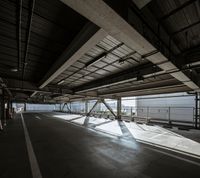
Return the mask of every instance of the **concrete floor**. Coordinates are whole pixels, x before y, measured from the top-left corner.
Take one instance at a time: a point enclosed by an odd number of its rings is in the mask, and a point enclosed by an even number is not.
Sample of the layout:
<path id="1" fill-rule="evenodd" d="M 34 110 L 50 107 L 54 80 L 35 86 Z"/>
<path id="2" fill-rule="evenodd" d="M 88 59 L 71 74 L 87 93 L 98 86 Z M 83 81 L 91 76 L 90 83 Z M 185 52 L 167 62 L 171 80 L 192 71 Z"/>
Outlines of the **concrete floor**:
<path id="1" fill-rule="evenodd" d="M 123 123 L 120 123 L 123 132 L 123 136 L 116 136 L 100 132 L 84 126 L 79 126 L 62 119 L 52 117 L 54 113 L 24 113 L 23 115 L 27 127 L 38 164 L 43 178 L 122 178 L 159 178 L 193 178 L 200 177 L 200 160 L 169 151 L 136 142 L 133 137 L 128 134 L 128 130 L 124 127 Z M 0 133 L 0 178 L 32 178 L 31 172 L 22 123 L 20 115 L 18 115 L 16 119 L 9 121 L 4 133 Z"/>

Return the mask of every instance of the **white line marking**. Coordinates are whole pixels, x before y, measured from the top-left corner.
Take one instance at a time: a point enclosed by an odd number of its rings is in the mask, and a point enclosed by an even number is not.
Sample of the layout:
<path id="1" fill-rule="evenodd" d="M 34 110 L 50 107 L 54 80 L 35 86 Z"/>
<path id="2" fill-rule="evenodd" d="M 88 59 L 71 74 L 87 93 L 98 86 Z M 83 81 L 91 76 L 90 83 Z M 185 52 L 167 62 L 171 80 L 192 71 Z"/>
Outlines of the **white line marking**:
<path id="1" fill-rule="evenodd" d="M 26 125 L 24 121 L 23 114 L 21 113 L 22 124 L 23 126 L 25 137 L 27 149 L 30 163 L 32 173 L 32 177 L 35 178 L 42 178 L 42 177 L 38 164 L 34 151 L 32 145 L 29 135 Z"/>
<path id="2" fill-rule="evenodd" d="M 42 119 L 38 116 L 34 117 L 40 120 Z"/>

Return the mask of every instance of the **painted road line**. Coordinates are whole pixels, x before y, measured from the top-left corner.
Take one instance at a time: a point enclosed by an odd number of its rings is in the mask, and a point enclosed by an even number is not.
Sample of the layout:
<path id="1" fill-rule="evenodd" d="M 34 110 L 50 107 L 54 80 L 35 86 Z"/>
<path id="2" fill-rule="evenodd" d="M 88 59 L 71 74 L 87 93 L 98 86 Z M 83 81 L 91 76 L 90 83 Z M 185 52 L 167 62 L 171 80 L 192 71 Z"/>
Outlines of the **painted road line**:
<path id="1" fill-rule="evenodd" d="M 27 149 L 30 163 L 32 173 L 32 177 L 35 178 L 42 178 L 42 177 L 38 164 L 34 151 L 32 145 L 29 135 L 26 125 L 24 121 L 23 114 L 21 113 L 22 124 L 23 126 L 25 137 Z"/>

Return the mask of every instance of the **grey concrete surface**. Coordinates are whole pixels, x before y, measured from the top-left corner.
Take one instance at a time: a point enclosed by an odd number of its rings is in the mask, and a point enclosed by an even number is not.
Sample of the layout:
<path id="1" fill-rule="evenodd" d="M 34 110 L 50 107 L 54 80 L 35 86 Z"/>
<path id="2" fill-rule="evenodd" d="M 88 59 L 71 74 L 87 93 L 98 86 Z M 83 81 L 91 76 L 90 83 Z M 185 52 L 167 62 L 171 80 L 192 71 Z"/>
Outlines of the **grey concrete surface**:
<path id="1" fill-rule="evenodd" d="M 125 139 L 122 137 L 117 137 L 87 128 L 74 125 L 61 119 L 50 116 L 54 113 L 45 114 L 41 113 L 26 113 L 23 114 L 33 147 L 41 172 L 43 178 L 121 178 L 193 178 L 200 177 L 200 161 L 193 158 L 192 160 L 188 157 L 149 146 L 138 143 L 133 138 Z M 6 132 L 0 135 L 0 178 L 32 178 L 29 165 L 23 130 L 20 117 L 19 116 L 14 120 L 9 120 Z M 37 120 L 36 115 L 41 118 Z M 125 127 L 124 132 L 126 133 Z"/>

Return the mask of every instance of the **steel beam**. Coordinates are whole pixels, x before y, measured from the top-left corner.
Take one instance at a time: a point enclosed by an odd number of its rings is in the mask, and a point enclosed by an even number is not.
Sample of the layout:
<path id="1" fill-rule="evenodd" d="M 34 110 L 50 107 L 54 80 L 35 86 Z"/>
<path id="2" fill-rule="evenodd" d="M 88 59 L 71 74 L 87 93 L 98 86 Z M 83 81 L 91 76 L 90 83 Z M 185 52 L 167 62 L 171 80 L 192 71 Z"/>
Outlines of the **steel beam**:
<path id="1" fill-rule="evenodd" d="M 67 108 L 70 113 L 71 113 L 71 104 L 70 102 L 70 106 L 69 108 L 68 103 L 66 103 Z"/>
<path id="2" fill-rule="evenodd" d="M 95 108 L 99 102 L 99 100 L 96 101 L 96 102 L 87 114 L 88 117 Z"/>
<path id="3" fill-rule="evenodd" d="M 66 104 L 65 102 L 62 108 L 62 112 L 63 111 Z"/>
<path id="4" fill-rule="evenodd" d="M 101 100 L 101 101 L 111 113 L 115 118 L 116 120 L 118 118 L 116 114 L 115 114 L 110 106 L 106 103 L 104 99 Z"/>
<path id="5" fill-rule="evenodd" d="M 103 1 L 99 0 L 60 0 L 64 3 L 79 13 L 84 16 L 97 25 L 103 29 L 110 35 L 122 42 L 136 51 L 142 56 L 150 53 L 157 50 L 152 44 L 148 41 L 134 28 L 120 16 L 111 8 Z M 160 52 L 145 58 L 155 64 L 163 70 L 169 72 L 178 71 L 172 74 L 173 77 L 180 81 L 193 90 L 197 91 L 200 88 L 191 79 L 182 72 L 178 72 L 180 70 Z"/>

